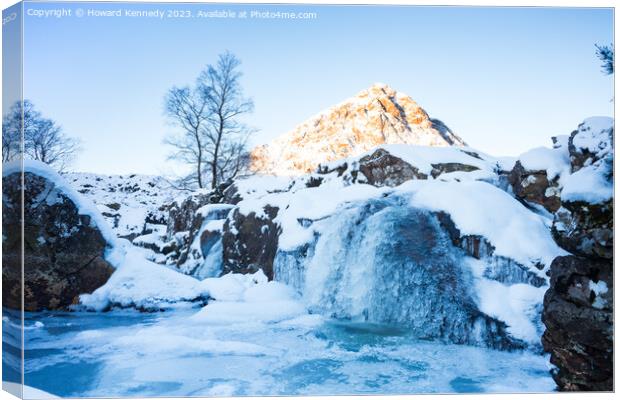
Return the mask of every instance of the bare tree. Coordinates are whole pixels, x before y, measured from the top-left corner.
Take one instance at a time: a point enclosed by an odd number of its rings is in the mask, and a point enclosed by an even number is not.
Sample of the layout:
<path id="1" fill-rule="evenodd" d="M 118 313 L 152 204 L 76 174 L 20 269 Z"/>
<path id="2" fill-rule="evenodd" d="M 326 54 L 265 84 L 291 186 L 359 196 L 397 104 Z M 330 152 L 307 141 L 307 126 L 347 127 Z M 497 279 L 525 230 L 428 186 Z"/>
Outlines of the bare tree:
<path id="1" fill-rule="evenodd" d="M 180 134 L 170 135 L 164 141 L 175 149 L 169 157 L 191 165 L 194 172 L 180 181 L 186 184 L 196 183 L 200 188 L 207 186 L 207 180 L 211 188 L 215 188 L 219 184 L 237 176 L 247 169 L 249 158 L 247 148 L 248 139 L 253 130 L 240 121 L 240 117 L 253 110 L 253 101 L 245 98 L 240 83 L 241 74 L 239 70 L 240 62 L 233 54 L 227 52 L 219 56 L 218 61 L 215 65 L 208 65 L 198 78 L 194 87 L 172 88 L 167 94 L 165 104 L 166 115 L 181 130 Z"/>
<path id="2" fill-rule="evenodd" d="M 36 110 L 32 102 L 25 100 L 14 103 L 9 112 L 3 119 L 3 147 L 2 151 L 3 163 L 20 157 L 22 150 L 22 139 L 24 157 L 45 162 L 61 172 L 70 165 L 79 151 L 79 141 L 66 135 L 60 126 L 50 119 L 44 118 L 40 112 Z"/>
<path id="3" fill-rule="evenodd" d="M 209 114 L 207 136 L 207 151 L 210 157 L 209 163 L 211 170 L 211 187 L 215 188 L 218 183 L 235 177 L 243 168 L 243 161 L 246 157 L 248 136 L 254 131 L 239 120 L 242 115 L 252 112 L 254 106 L 252 100 L 244 97 L 240 81 L 242 74 L 239 70 L 241 62 L 231 52 L 226 52 L 218 57 L 218 63 L 214 66 L 209 66 L 202 73 L 199 80 L 208 100 Z"/>
<path id="4" fill-rule="evenodd" d="M 28 130 L 24 130 L 24 138 L 25 156 L 32 159 L 41 161 L 50 165 L 62 172 L 73 162 L 75 157 L 80 149 L 80 144 L 78 140 L 65 135 L 61 127 L 52 120 L 44 118 L 41 118 L 33 122 L 34 129 Z"/>
<path id="5" fill-rule="evenodd" d="M 176 148 L 168 157 L 194 166 L 195 172 L 182 179 L 183 185 L 195 183 L 199 188 L 203 188 L 203 170 L 205 159 L 204 139 L 208 114 L 207 99 L 203 90 L 186 87 L 182 88 L 173 87 L 168 93 L 165 100 L 165 113 L 174 124 L 182 129 L 181 133 L 168 136 L 163 142 Z"/>
<path id="6" fill-rule="evenodd" d="M 34 109 L 34 105 L 28 100 L 16 101 L 11 107 L 8 113 L 3 116 L 2 155 L 3 162 L 11 161 L 20 158 L 22 153 L 22 130 L 31 132 L 34 127 L 34 123 L 41 118 L 40 113 Z"/>

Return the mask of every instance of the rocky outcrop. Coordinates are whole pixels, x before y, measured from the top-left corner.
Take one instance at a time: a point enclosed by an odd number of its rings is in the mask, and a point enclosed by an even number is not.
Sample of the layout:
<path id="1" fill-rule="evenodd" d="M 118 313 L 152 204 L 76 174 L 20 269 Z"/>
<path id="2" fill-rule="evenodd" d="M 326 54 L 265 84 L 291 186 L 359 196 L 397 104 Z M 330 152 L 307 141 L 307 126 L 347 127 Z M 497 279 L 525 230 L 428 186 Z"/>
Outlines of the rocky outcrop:
<path id="1" fill-rule="evenodd" d="M 556 211 L 560 208 L 560 190 L 557 178 L 550 180 L 545 170 L 526 170 L 520 161 L 517 161 L 514 167 L 508 176 L 508 180 L 516 197 L 527 202 L 537 204 L 544 207 L 548 211 L 552 213 Z"/>
<path id="2" fill-rule="evenodd" d="M 336 177 L 346 185 L 358 183 L 370 184 L 376 187 L 396 187 L 410 180 L 423 180 L 440 178 L 444 174 L 459 172 L 468 173 L 481 170 L 479 166 L 471 165 L 466 162 L 451 161 L 452 158 L 459 160 L 475 161 L 486 168 L 488 173 L 491 168 L 490 163 L 483 160 L 474 152 L 460 150 L 455 150 L 451 155 L 444 153 L 437 157 L 437 162 L 430 163 L 424 152 L 409 154 L 405 151 L 405 156 L 398 156 L 393 153 L 399 154 L 398 148 L 383 146 L 358 157 L 354 157 L 340 162 L 320 164 L 314 174 L 303 176 L 296 180 L 305 182 L 306 187 L 318 187 L 327 180 Z M 478 178 L 473 176 L 469 178 L 474 180 Z"/>
<path id="3" fill-rule="evenodd" d="M 562 202 L 562 207 L 555 215 L 552 232 L 556 241 L 560 246 L 573 253 L 588 257 L 612 259 L 613 255 L 613 200 L 600 204 L 592 204 L 585 202 L 566 202 Z"/>
<path id="4" fill-rule="evenodd" d="M 223 273 L 233 272 L 238 273 L 253 273 L 261 269 L 269 279 L 273 279 L 273 263 L 278 247 L 278 240 L 281 230 L 274 221 L 278 212 L 278 208 L 266 206 L 263 213 L 251 212 L 246 215 L 235 209 L 224 224 L 223 243 Z"/>
<path id="5" fill-rule="evenodd" d="M 569 138 L 570 165 L 571 175 L 564 179 L 561 207 L 555 214 L 552 231 L 556 243 L 573 254 L 557 258 L 552 262 L 550 287 L 545 296 L 543 318 L 546 328 L 542 341 L 545 350 L 551 353 L 551 362 L 557 367 L 551 372 L 560 390 L 569 391 L 613 391 L 613 193 L 611 189 L 613 178 L 613 120 L 602 118 L 594 118 L 585 121 Z"/>
<path id="6" fill-rule="evenodd" d="M 450 130 L 443 122 L 432 118 L 410 97 L 391 88 L 384 84 L 375 84 L 357 95 L 323 112 L 303 123 L 290 132 L 278 138 L 269 144 L 255 148 L 251 154 L 251 168 L 256 172 L 280 175 L 298 175 L 314 171 L 318 165 L 354 156 L 358 156 L 381 145 L 398 143 L 431 146 L 464 146 L 464 141 Z"/>
<path id="7" fill-rule="evenodd" d="M 173 265 L 180 271 L 186 274 L 195 276 L 203 274 L 202 268 L 215 243 L 221 239 L 221 225 L 233 206 L 228 204 L 218 204 L 222 199 L 222 193 L 217 191 L 195 193 L 174 202 L 169 208 L 169 217 L 167 223 L 166 242 L 160 246 L 159 252 L 165 254 L 165 264 Z M 223 221 L 210 227 L 206 224 L 213 221 Z M 214 271 L 219 268 L 214 267 Z"/>
<path id="8" fill-rule="evenodd" d="M 359 161 L 359 171 L 366 179 L 367 183 L 377 187 L 386 186 L 394 187 L 412 179 L 428 179 L 427 175 L 422 173 L 415 167 L 407 163 L 401 159 L 392 155 L 385 150 L 380 148 L 371 154 L 363 157 Z"/>
<path id="9" fill-rule="evenodd" d="M 73 304 L 77 303 L 79 295 L 92 292 L 104 284 L 115 270 L 105 258 L 105 253 L 109 245 L 96 223 L 93 216 L 82 212 L 76 198 L 53 180 L 26 170 L 24 177 L 24 268 L 23 285 L 24 293 L 23 306 L 26 311 L 51 310 L 64 309 Z M 17 309 L 21 307 L 20 296 L 10 295 L 21 291 L 21 214 L 20 173 L 13 173 L 3 177 L 3 296 L 4 306 Z"/>
<path id="10" fill-rule="evenodd" d="M 563 256 L 555 259 L 551 267 L 551 289 L 545 293 L 543 321 L 547 328 L 542 338 L 543 347 L 551 353 L 551 362 L 558 367 L 551 372 L 560 390 L 571 391 L 591 390 L 596 391 L 609 391 L 613 389 L 613 288 L 612 265 L 610 261 L 574 256 Z"/>
<path id="11" fill-rule="evenodd" d="M 197 213 L 198 209 L 211 202 L 211 194 L 208 192 L 201 192 L 197 193 L 194 193 L 184 198 L 180 198 L 174 201 L 168 208 L 167 233 L 170 240 L 175 233 L 190 231 L 200 225 Z"/>

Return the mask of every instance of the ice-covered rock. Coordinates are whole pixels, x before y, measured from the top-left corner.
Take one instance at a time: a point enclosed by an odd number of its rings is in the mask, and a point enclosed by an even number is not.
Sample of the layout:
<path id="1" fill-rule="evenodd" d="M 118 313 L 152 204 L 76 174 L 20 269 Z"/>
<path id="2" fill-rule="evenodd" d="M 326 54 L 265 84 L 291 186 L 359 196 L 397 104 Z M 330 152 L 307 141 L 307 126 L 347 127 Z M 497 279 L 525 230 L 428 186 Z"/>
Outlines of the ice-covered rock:
<path id="1" fill-rule="evenodd" d="M 406 325 L 421 337 L 442 339 L 459 343 L 473 343 L 501 347 L 538 346 L 542 328 L 540 313 L 543 295 L 547 285 L 546 273 L 552 260 L 558 255 L 566 254 L 554 243 L 544 219 L 526 208 L 504 191 L 488 183 L 429 180 L 411 180 L 395 188 L 376 188 L 363 184 L 345 186 L 336 192 L 328 184 L 303 188 L 287 195 L 275 194 L 262 199 L 265 204 L 278 204 L 279 212 L 274 221 L 282 227 L 274 267 L 274 279 L 288 283 L 300 292 L 312 310 L 339 318 Z"/>
<path id="2" fill-rule="evenodd" d="M 328 217 L 312 222 L 315 234 L 310 241 L 295 248 L 279 248 L 274 265 L 274 278 L 295 287 L 303 296 L 311 311 L 337 318 L 407 326 L 419 337 L 503 348 L 537 346 L 542 329 L 539 312 L 547 282 L 543 272 L 537 268 L 535 262 L 517 261 L 496 254 L 510 254 L 511 249 L 502 248 L 502 238 L 498 235 L 489 235 L 498 250 L 470 251 L 454 243 L 454 233 L 446 227 L 446 211 L 442 217 L 421 198 L 417 206 L 410 201 L 411 191 L 400 191 L 386 197 L 380 196 L 344 206 Z M 540 228 L 533 231 L 538 240 L 550 246 L 550 253 L 536 260 L 544 270 L 544 262 L 553 258 L 553 252 L 560 253 L 540 220 Z M 460 216 L 455 211 L 452 226 L 458 226 L 464 232 L 475 233 L 462 216 L 470 210 L 465 208 Z M 517 252 L 520 245 L 526 246 L 529 240 L 523 236 L 512 244 Z M 499 209 L 483 208 L 496 219 Z M 513 199 L 513 207 L 526 209 Z M 489 185 L 492 189 L 508 197 L 506 193 Z M 532 253 L 541 254 L 540 249 L 533 249 Z M 530 229 L 537 223 L 532 218 Z M 468 240 L 458 234 L 463 243 Z"/>
<path id="3" fill-rule="evenodd" d="M 161 245 L 160 251 L 165 253 L 165 263 L 173 266 L 183 273 L 202 278 L 216 276 L 222 271 L 222 232 L 225 219 L 233 207 L 232 205 L 215 203 L 211 205 L 212 198 L 207 194 L 191 195 L 182 201 L 178 209 L 176 204 L 172 207 L 167 234 L 167 243 Z"/>
<path id="4" fill-rule="evenodd" d="M 21 283 L 23 282 L 24 298 L 23 308 L 28 311 L 36 311 L 44 309 L 63 309 L 76 303 L 80 294 L 89 293 L 103 285 L 114 272 L 113 264 L 109 261 L 116 251 L 117 240 L 93 203 L 72 189 L 69 183 L 46 165 L 35 161 L 25 161 L 23 172 L 24 239 L 23 258 L 23 281 L 21 264 L 22 256 L 21 235 L 22 191 L 21 176 L 22 170 L 19 163 L 3 165 L 3 280 L 5 287 L 3 291 L 4 306 L 19 309 L 21 305 Z"/>

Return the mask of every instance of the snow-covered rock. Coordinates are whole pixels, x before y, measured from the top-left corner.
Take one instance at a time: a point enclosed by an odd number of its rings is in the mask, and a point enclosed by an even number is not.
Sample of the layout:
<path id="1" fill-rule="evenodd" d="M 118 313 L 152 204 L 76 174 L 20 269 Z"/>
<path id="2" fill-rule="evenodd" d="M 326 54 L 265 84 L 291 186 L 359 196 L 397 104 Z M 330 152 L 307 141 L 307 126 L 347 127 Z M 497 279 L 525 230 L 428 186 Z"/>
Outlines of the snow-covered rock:
<path id="1" fill-rule="evenodd" d="M 168 216 L 167 205 L 181 193 L 162 177 L 135 174 L 127 175 L 107 175 L 75 172 L 62 175 L 72 187 L 72 188 L 96 204 L 97 208 L 110 225 L 117 236 L 131 240 L 138 236 L 150 233 L 159 226 L 166 224 Z"/>
<path id="2" fill-rule="evenodd" d="M 116 270 L 105 284 L 90 294 L 83 294 L 80 298 L 80 304 L 86 308 L 98 311 L 103 311 L 115 307 L 132 307 L 146 311 L 161 310 L 176 307 L 195 302 L 202 304 L 206 303 L 209 294 L 201 288 L 198 280 L 147 260 L 134 248 L 129 243 L 125 242 L 125 254 L 114 261 Z"/>
<path id="3" fill-rule="evenodd" d="M 576 255 L 611 258 L 613 254 L 613 136 L 614 128 L 612 118 L 594 117 L 585 120 L 569 138 L 570 165 L 572 173 L 564 177 L 561 195 L 561 208 L 556 212 L 553 225 L 554 236 L 560 245 Z"/>
<path id="4" fill-rule="evenodd" d="M 592 204 L 599 204 L 609 201 L 613 196 L 613 143 L 614 123 L 613 119 L 604 117 L 592 117 L 584 121 L 571 135 L 569 141 L 569 148 L 572 173 L 566 180 L 562 194 L 562 200 L 566 202 L 584 202 Z"/>
<path id="5" fill-rule="evenodd" d="M 613 391 L 613 245 L 614 241 L 613 184 L 613 141 L 614 119 L 603 117 L 593 117 L 585 120 L 570 136 L 568 143 L 571 173 L 564 176 L 561 197 L 561 208 L 555 213 L 552 230 L 557 243 L 573 254 L 554 259 L 550 269 L 551 285 L 545 296 L 543 318 L 546 328 L 542 340 L 545 350 L 551 353 L 551 362 L 555 365 L 552 374 L 560 389 L 572 391 L 578 390 Z"/>
<path id="6" fill-rule="evenodd" d="M 43 163 L 25 160 L 23 172 L 24 184 L 23 188 L 24 236 L 23 271 L 24 309 L 30 311 L 46 309 L 63 309 L 75 303 L 80 294 L 91 292 L 104 284 L 114 271 L 113 265 L 110 261 L 118 252 L 117 239 L 93 204 L 74 190 L 68 182 Z M 21 178 L 22 168 L 18 162 L 3 165 L 3 279 L 4 283 L 3 300 L 6 307 L 21 309 L 22 256 L 21 235 L 22 192 Z"/>
<path id="7" fill-rule="evenodd" d="M 324 180 L 333 178 L 334 174 L 346 184 L 358 183 L 366 183 L 376 186 L 397 186 L 409 180 L 416 179 L 434 179 L 459 181 L 466 180 L 484 180 L 500 185 L 499 174 L 511 167 L 514 161 L 508 158 L 495 158 L 467 147 L 437 147 L 419 146 L 396 144 L 398 145 L 384 145 L 358 156 L 319 165 L 315 174 L 310 175 L 306 185 L 318 184 Z"/>
<path id="8" fill-rule="evenodd" d="M 347 100 L 322 112 L 303 123 L 290 132 L 276 139 L 269 144 L 255 148 L 252 152 L 252 169 L 258 172 L 279 175 L 297 175 L 314 171 L 319 164 L 359 155 L 383 144 L 410 144 L 426 146 L 462 146 L 465 142 L 440 121 L 432 118 L 410 97 L 383 84 L 374 84 L 370 88 Z"/>
<path id="9" fill-rule="evenodd" d="M 284 282 L 296 289 L 313 312 L 340 318 L 406 325 L 422 337 L 503 347 L 537 346 L 542 330 L 540 311 L 550 263 L 558 255 L 566 254 L 553 241 L 545 218 L 529 210 L 507 192 L 497 187 L 497 170 L 510 164 L 509 160 L 497 160 L 462 152 L 457 148 L 420 148 L 399 147 L 398 165 L 407 165 L 426 175 L 426 179 L 413 177 L 398 185 L 403 178 L 402 169 L 387 170 L 385 184 L 370 185 L 349 172 L 362 170 L 359 158 L 332 165 L 314 174 L 294 179 L 287 190 L 260 191 L 239 201 L 224 226 L 225 254 L 229 244 L 238 258 L 233 271 L 246 272 L 240 266 L 250 265 L 238 256 L 250 259 L 262 258 L 255 265 L 270 275 L 272 264 L 274 280 Z M 449 177 L 457 171 L 433 173 L 439 165 L 470 165 L 462 169 L 458 180 Z M 384 147 L 381 158 L 393 153 Z M 242 236 L 238 230 L 249 220 Z M 250 185 L 255 177 L 246 179 L 243 184 Z M 498 294 L 506 292 L 514 293 L 510 298 Z M 443 265 L 446 270 L 438 271 L 436 265 Z"/>
<path id="10" fill-rule="evenodd" d="M 567 139 L 558 137 L 554 141 L 554 148 L 539 147 L 528 151 L 520 155 L 508 177 L 512 190 L 516 197 L 531 204 L 544 207 L 549 213 L 553 213 L 560 208 L 560 195 L 565 179 L 570 173 L 570 163 Z"/>

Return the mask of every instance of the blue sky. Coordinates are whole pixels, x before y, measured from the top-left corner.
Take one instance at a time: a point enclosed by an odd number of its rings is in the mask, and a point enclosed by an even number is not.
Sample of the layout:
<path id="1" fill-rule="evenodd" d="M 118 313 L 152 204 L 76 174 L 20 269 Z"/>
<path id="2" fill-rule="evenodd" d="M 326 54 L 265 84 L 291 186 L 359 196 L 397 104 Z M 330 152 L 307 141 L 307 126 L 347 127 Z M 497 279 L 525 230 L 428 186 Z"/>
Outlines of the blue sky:
<path id="1" fill-rule="evenodd" d="M 187 9 L 195 13 L 199 10 L 288 10 L 317 12 L 314 20 L 168 19 L 118 17 L 46 18 L 25 15 L 24 92 L 45 114 L 61 123 L 67 133 L 82 138 L 83 150 L 75 165 L 75 170 L 108 173 L 171 173 L 176 166 L 166 161 L 168 149 L 161 140 L 174 129 L 163 117 L 163 96 L 171 86 L 192 83 L 204 65 L 214 62 L 218 54 L 229 49 L 243 61 L 243 87 L 255 103 L 255 112 L 246 120 L 259 130 L 252 143 L 263 143 L 285 132 L 321 110 L 358 93 L 375 82 L 384 82 L 414 98 L 432 116 L 442 120 L 474 148 L 497 155 L 516 155 L 531 148 L 551 145 L 550 136 L 570 133 L 584 118 L 594 115 L 613 115 L 613 77 L 603 75 L 594 53 L 594 43 L 610 44 L 613 37 L 613 14 L 611 9 L 497 8 L 292 6 L 143 4 L 27 3 L 25 9 Z"/>

